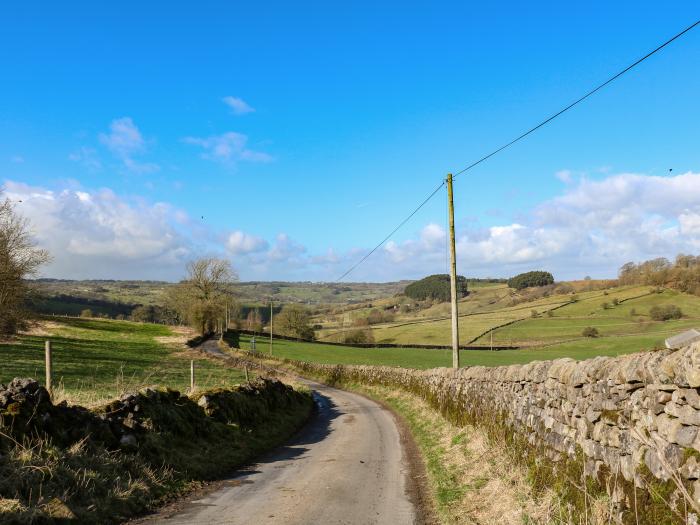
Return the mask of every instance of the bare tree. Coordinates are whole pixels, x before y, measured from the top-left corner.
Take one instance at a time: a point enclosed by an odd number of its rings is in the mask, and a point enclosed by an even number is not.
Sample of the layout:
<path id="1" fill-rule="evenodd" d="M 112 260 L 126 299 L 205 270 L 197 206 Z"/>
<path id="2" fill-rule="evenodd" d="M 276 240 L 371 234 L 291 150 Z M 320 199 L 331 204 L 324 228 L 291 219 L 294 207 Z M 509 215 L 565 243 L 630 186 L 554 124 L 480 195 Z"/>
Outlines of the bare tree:
<path id="1" fill-rule="evenodd" d="M 0 203 L 0 334 L 7 335 L 13 334 L 25 326 L 29 315 L 26 305 L 28 290 L 26 279 L 35 276 L 40 266 L 51 259 L 47 251 L 37 248 L 32 238 L 28 220 L 17 213 L 13 204 L 9 199 L 3 199 Z"/>
<path id="2" fill-rule="evenodd" d="M 203 258 L 187 264 L 187 270 L 188 276 L 175 287 L 171 288 L 168 298 L 169 306 L 178 312 L 181 318 L 203 334 L 214 330 L 218 321 L 224 319 L 227 306 L 232 303 L 232 284 L 238 277 L 227 260 L 212 258 Z"/>

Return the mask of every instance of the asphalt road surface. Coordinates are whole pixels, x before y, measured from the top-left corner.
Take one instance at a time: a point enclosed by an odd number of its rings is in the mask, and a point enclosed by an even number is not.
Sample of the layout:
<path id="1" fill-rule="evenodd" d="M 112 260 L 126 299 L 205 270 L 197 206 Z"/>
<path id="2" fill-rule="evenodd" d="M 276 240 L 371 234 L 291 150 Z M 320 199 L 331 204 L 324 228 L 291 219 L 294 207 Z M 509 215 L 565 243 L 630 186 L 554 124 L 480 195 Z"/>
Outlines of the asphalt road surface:
<path id="1" fill-rule="evenodd" d="M 185 525 L 199 524 L 208 525 L 222 524 L 241 525 L 280 524 L 345 524 L 352 525 L 385 524 L 397 525 L 417 523 L 417 511 L 409 496 L 407 477 L 409 467 L 404 457 L 399 431 L 391 413 L 374 402 L 355 394 L 313 383 L 318 412 L 302 431 L 286 445 L 260 458 L 259 462 L 238 472 L 208 495 L 180 504 L 176 511 L 164 512 L 146 521 L 153 523 Z"/>

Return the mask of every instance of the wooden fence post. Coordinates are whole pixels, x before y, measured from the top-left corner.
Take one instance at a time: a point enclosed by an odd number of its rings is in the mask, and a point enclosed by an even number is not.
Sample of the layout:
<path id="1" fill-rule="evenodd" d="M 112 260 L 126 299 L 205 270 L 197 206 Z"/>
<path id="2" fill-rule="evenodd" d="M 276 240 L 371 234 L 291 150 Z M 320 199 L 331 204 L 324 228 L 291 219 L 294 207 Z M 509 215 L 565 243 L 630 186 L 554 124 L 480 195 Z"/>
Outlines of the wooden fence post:
<path id="1" fill-rule="evenodd" d="M 246 382 L 249 382 L 249 374 L 247 365 L 244 366 L 245 378 Z"/>
<path id="2" fill-rule="evenodd" d="M 195 365 L 194 360 L 191 360 L 190 375 L 190 393 L 194 392 L 195 388 Z"/>
<path id="3" fill-rule="evenodd" d="M 52 395 L 52 354 L 51 341 L 47 340 L 45 342 L 45 382 L 46 388 L 50 396 Z"/>

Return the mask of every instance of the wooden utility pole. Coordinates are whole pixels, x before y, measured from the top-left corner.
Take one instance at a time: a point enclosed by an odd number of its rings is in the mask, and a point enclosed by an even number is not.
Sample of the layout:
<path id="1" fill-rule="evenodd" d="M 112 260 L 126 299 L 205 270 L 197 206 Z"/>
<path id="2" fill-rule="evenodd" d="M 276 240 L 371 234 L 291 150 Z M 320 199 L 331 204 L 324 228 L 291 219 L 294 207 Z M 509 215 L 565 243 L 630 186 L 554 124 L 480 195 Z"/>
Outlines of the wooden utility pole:
<path id="1" fill-rule="evenodd" d="M 45 381 L 46 389 L 51 397 L 52 394 L 52 354 L 51 341 L 47 340 L 45 343 Z"/>
<path id="2" fill-rule="evenodd" d="M 190 375 L 190 393 L 194 392 L 195 388 L 195 364 L 194 360 L 191 360 Z"/>
<path id="3" fill-rule="evenodd" d="M 452 339 L 452 364 L 453 368 L 460 368 L 459 345 L 458 316 L 457 287 L 456 253 L 455 244 L 454 209 L 453 194 L 453 175 L 449 173 L 446 180 L 447 186 L 449 219 L 450 241 L 450 274 L 451 296 L 451 317 Z"/>
<path id="4" fill-rule="evenodd" d="M 270 356 L 274 355 L 273 354 L 273 302 L 271 297 L 270 302 L 270 352 Z"/>

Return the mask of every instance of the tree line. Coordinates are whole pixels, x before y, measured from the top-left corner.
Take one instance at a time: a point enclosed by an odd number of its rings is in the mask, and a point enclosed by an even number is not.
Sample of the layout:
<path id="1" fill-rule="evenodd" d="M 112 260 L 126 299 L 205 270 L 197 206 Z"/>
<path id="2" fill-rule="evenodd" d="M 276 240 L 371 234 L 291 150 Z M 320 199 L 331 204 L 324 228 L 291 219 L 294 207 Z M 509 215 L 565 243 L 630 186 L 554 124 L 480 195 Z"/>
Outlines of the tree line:
<path id="1" fill-rule="evenodd" d="M 700 256 L 678 254 L 673 263 L 666 258 L 656 258 L 639 263 L 629 262 L 623 265 L 618 272 L 618 281 L 620 285 L 642 285 L 663 286 L 676 289 L 683 292 L 700 295 Z"/>

